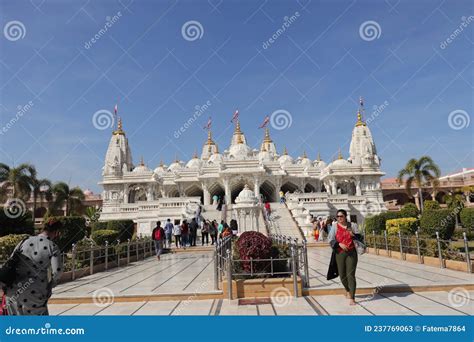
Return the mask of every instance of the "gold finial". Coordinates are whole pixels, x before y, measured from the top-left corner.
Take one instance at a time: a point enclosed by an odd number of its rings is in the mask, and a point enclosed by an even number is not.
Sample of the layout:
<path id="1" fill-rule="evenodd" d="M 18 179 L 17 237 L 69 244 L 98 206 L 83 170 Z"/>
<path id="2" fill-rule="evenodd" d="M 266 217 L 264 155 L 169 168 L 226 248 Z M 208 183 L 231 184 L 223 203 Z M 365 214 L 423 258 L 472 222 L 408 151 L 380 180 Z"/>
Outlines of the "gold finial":
<path id="1" fill-rule="evenodd" d="M 120 117 L 118 120 L 117 128 L 118 129 L 113 132 L 113 135 L 125 135 L 125 132 L 123 130 L 122 120 Z"/>
<path id="2" fill-rule="evenodd" d="M 305 158 L 306 160 L 307 156 L 306 151 L 304 151 L 302 158 Z"/>
<path id="3" fill-rule="evenodd" d="M 266 126 L 265 131 L 264 142 L 267 143 L 271 143 L 272 141 L 270 137 L 269 128 L 267 127 Z"/>
<path id="4" fill-rule="evenodd" d="M 212 139 L 212 134 L 210 129 L 209 128 L 208 133 L 207 145 L 213 145 L 215 144 L 213 140 Z"/>
<path id="5" fill-rule="evenodd" d="M 193 159 L 197 159 L 198 158 L 197 149 L 194 150 Z"/>
<path id="6" fill-rule="evenodd" d="M 362 122 L 362 115 L 360 110 L 358 110 L 357 117 L 356 127 L 361 126 L 366 126 L 366 124 L 363 120 Z"/>
<path id="7" fill-rule="evenodd" d="M 342 152 L 341 154 L 341 150 L 339 147 L 338 158 L 339 159 L 343 159 Z"/>
<path id="8" fill-rule="evenodd" d="M 241 134 L 240 122 L 237 118 L 236 122 L 236 126 L 235 129 L 234 134 Z"/>
<path id="9" fill-rule="evenodd" d="M 319 153 L 318 151 L 317 160 L 317 161 L 321 161 L 320 151 Z"/>
<path id="10" fill-rule="evenodd" d="M 288 155 L 288 152 L 286 146 L 285 146 L 283 151 L 283 155 Z"/>
<path id="11" fill-rule="evenodd" d="M 140 165 L 140 166 L 144 166 L 145 165 L 144 162 L 143 156 L 141 156 Z"/>
<path id="12" fill-rule="evenodd" d="M 177 154 L 175 154 L 175 161 L 173 162 L 178 163 L 179 163 L 179 160 Z"/>
<path id="13" fill-rule="evenodd" d="M 158 166 L 163 167 L 164 165 L 163 160 L 160 160 L 160 165 Z"/>

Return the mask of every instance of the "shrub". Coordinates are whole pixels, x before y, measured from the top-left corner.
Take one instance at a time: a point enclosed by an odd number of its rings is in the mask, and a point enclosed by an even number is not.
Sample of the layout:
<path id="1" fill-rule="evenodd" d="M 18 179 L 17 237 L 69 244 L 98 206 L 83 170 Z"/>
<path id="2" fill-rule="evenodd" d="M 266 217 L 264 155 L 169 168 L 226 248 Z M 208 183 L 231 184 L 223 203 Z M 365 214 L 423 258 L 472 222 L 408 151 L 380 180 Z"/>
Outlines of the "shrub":
<path id="1" fill-rule="evenodd" d="M 392 219 L 400 218 L 402 213 L 398 212 L 385 212 L 380 214 L 368 217 L 365 220 L 365 228 L 366 232 L 371 234 L 374 230 L 376 233 L 380 233 L 385 229 L 387 220 Z"/>
<path id="2" fill-rule="evenodd" d="M 49 217 L 55 219 L 61 222 L 62 224 L 61 234 L 59 239 L 55 241 L 62 252 L 63 251 L 68 251 L 73 247 L 71 245 L 84 238 L 86 234 L 86 223 L 85 218 L 78 216 L 58 216 L 54 217 Z"/>
<path id="3" fill-rule="evenodd" d="M 133 238 L 132 237 L 134 232 L 134 224 L 133 220 L 117 220 L 113 221 L 108 221 L 108 224 L 107 229 L 111 230 L 115 230 L 119 232 L 118 238 L 122 241 Z"/>
<path id="4" fill-rule="evenodd" d="M 261 233 L 253 231 L 249 231 L 241 234 L 236 243 L 240 259 L 243 260 L 242 265 L 243 270 L 250 273 L 251 269 L 251 263 L 244 260 L 257 259 L 270 259 L 272 251 L 272 243 L 271 239 Z M 268 260 L 263 262 L 253 262 L 253 272 L 269 271 L 270 263 Z"/>
<path id="5" fill-rule="evenodd" d="M 422 233 L 431 237 L 436 237 L 436 231 L 438 231 L 441 239 L 450 239 L 454 231 L 455 225 L 455 217 L 452 211 L 448 209 L 440 209 L 436 210 L 429 210 L 422 213 L 420 220 L 420 225 Z"/>
<path id="6" fill-rule="evenodd" d="M 107 229 L 108 222 L 104 221 L 95 221 L 90 223 L 91 229 L 91 233 L 98 230 L 102 230 Z"/>
<path id="7" fill-rule="evenodd" d="M 104 229 L 106 230 L 100 230 L 94 231 L 91 235 L 92 240 L 98 245 L 103 246 L 105 245 L 107 240 L 110 244 L 116 243 L 115 242 L 118 238 L 119 234 L 120 233 L 114 230 Z"/>
<path id="8" fill-rule="evenodd" d="M 31 213 L 29 211 L 20 216 L 16 218 L 12 218 L 7 215 L 8 210 L 0 206 L 0 236 L 3 236 L 13 234 L 27 234 L 31 235 L 34 234 L 34 225 L 32 219 Z"/>
<path id="9" fill-rule="evenodd" d="M 404 205 L 400 211 L 401 217 L 407 218 L 408 217 L 412 217 L 417 218 L 419 214 L 419 210 L 418 209 L 414 203 L 409 202 Z"/>
<path id="10" fill-rule="evenodd" d="M 474 208 L 463 208 L 460 213 L 460 217 L 461 223 L 463 227 L 469 229 L 473 229 L 474 227 Z"/>
<path id="11" fill-rule="evenodd" d="M 0 260 L 5 260 L 9 258 L 9 257 L 13 252 L 13 251 L 20 241 L 29 236 L 28 234 L 10 234 L 2 237 L 0 237 Z"/>
<path id="12" fill-rule="evenodd" d="M 440 209 L 440 206 L 438 202 L 437 201 L 429 200 L 425 200 L 423 204 L 423 209 L 427 211 L 437 210 Z"/>
<path id="13" fill-rule="evenodd" d="M 399 233 L 397 232 L 401 232 L 403 234 L 410 234 L 414 233 L 417 229 L 419 224 L 418 219 L 411 217 L 406 217 L 408 218 L 391 219 L 386 221 L 386 227 L 387 233 L 390 235 L 394 235 Z"/>
<path id="14" fill-rule="evenodd" d="M 92 233 L 99 230 L 113 230 L 118 232 L 118 239 L 121 241 L 125 241 L 132 238 L 134 231 L 134 224 L 133 220 L 110 220 L 112 221 L 107 221 L 95 222 L 91 223 L 91 231 Z"/>

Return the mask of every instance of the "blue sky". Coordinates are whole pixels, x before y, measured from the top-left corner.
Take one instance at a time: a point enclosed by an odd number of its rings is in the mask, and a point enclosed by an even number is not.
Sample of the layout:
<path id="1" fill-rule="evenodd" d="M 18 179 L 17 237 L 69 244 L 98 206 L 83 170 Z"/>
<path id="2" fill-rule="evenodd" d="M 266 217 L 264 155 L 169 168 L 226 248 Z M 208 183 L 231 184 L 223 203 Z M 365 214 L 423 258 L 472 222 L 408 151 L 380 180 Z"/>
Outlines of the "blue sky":
<path id="1" fill-rule="evenodd" d="M 285 145 L 291 155 L 298 156 L 305 151 L 314 160 L 319 152 L 324 160 L 332 161 L 340 147 L 346 158 L 360 95 L 365 98 L 366 118 L 371 117 L 370 127 L 387 176 L 394 176 L 409 158 L 430 154 L 445 174 L 473 164 L 473 73 L 474 11 L 471 1 L 197 1 L 105 0 L 101 1 L 3 0 L 0 4 L 2 34 L 0 44 L 0 161 L 11 165 L 26 162 L 35 164 L 41 176 L 98 191 L 104 157 L 112 129 L 97 129 L 93 122 L 94 113 L 101 110 L 112 111 L 117 102 L 136 164 L 142 155 L 147 165 L 153 168 L 162 160 L 168 164 L 177 156 L 184 161 L 190 159 L 195 149 L 199 151 L 207 136 L 203 127 L 212 115 L 214 135 L 222 151 L 229 145 L 232 129 L 229 121 L 235 109 L 239 108 L 242 128 L 250 145 L 258 146 L 264 133 L 257 128 L 266 115 L 282 109 L 291 115 L 291 126 L 280 130 L 271 128 L 271 134 L 280 152 Z M 175 133 L 193 114 L 196 107 L 210 103 L 207 110 L 176 139 Z M 199 37 L 182 35 L 182 27 L 189 21 L 199 22 Z M 114 21 L 104 34 L 99 34 L 108 21 Z M 276 33 L 284 24 L 286 16 L 289 23 L 283 32 Z M 98 33 L 99 38 L 86 49 L 86 45 Z M 375 32 L 359 30 L 370 24 Z M 277 39 L 263 47 L 274 34 Z M 374 106 L 384 106 L 374 115 Z"/>

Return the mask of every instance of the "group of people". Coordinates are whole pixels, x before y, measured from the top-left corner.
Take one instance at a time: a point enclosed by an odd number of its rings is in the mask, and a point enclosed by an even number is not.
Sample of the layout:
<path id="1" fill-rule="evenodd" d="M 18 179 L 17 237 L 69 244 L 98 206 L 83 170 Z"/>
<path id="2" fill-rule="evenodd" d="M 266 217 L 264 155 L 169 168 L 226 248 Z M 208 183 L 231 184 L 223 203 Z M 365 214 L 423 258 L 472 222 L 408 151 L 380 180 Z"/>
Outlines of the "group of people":
<path id="1" fill-rule="evenodd" d="M 324 218 L 326 217 L 318 216 L 317 218 L 311 217 L 311 221 L 313 232 L 313 236 L 315 241 L 326 241 L 327 238 L 329 233 L 330 228 L 336 220 L 330 217 Z"/>
<path id="2" fill-rule="evenodd" d="M 196 246 L 197 239 L 199 230 L 201 234 L 201 246 L 209 245 L 209 236 L 211 241 L 210 244 L 213 245 L 216 243 L 218 238 L 223 238 L 230 235 L 236 235 L 238 232 L 238 225 L 236 220 L 232 219 L 229 224 L 222 220 L 219 224 L 216 220 L 205 220 L 194 217 L 189 223 L 187 219 L 181 220 L 174 220 L 173 224 L 169 218 L 163 227 L 161 221 L 157 221 L 156 226 L 152 232 L 152 238 L 154 241 L 157 258 L 159 260 L 164 248 L 171 248 L 174 242 L 175 248 L 185 248 Z"/>

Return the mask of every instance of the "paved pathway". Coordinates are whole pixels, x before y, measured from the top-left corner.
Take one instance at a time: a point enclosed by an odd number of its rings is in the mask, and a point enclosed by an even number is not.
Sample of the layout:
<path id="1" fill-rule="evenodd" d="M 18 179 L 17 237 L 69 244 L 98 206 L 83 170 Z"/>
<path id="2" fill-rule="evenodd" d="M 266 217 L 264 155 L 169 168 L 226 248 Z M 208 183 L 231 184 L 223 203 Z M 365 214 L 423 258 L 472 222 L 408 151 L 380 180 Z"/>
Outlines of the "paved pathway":
<path id="1" fill-rule="evenodd" d="M 468 273 L 433 267 L 371 254 L 365 254 L 360 256 L 356 273 L 357 285 L 359 288 L 366 287 L 387 287 L 399 285 L 420 286 L 455 285 L 458 284 L 474 284 L 474 275 Z M 331 254 L 330 248 L 310 248 L 308 251 L 308 258 L 311 288 L 317 289 L 342 288 L 339 278 L 330 281 L 326 280 L 326 277 Z"/>
<path id="2" fill-rule="evenodd" d="M 357 296 L 358 306 L 349 306 L 346 299 L 341 295 L 323 296 L 311 296 L 295 298 L 287 297 L 281 300 L 273 300 L 272 304 L 249 305 L 239 305 L 237 300 L 230 301 L 226 299 L 170 301 L 117 302 L 105 306 L 93 304 L 54 304 L 49 306 L 51 315 L 246 315 L 365 315 L 474 315 L 474 291 L 459 294 L 453 306 L 450 302 L 450 293 L 442 291 L 436 292 L 402 293 L 377 295 L 372 298 L 365 296 Z"/>
<path id="3" fill-rule="evenodd" d="M 212 252 L 189 252 L 163 255 L 161 261 L 157 261 L 154 257 L 122 267 L 84 277 L 71 282 L 59 285 L 53 292 L 53 298 L 68 298 L 93 297 L 94 291 L 106 288 L 112 292 L 114 296 L 134 296 L 168 294 L 192 294 L 197 293 L 214 294 L 213 256 Z M 383 288 L 385 292 L 389 292 L 391 286 L 426 286 L 474 284 L 474 275 L 463 272 L 437 268 L 379 256 L 366 254 L 360 257 L 357 273 L 358 288 Z M 325 280 L 331 252 L 329 248 L 310 248 L 308 253 L 311 290 L 341 289 L 342 286 L 338 278 L 330 281 Z M 317 294 L 317 290 L 310 293 Z"/>

